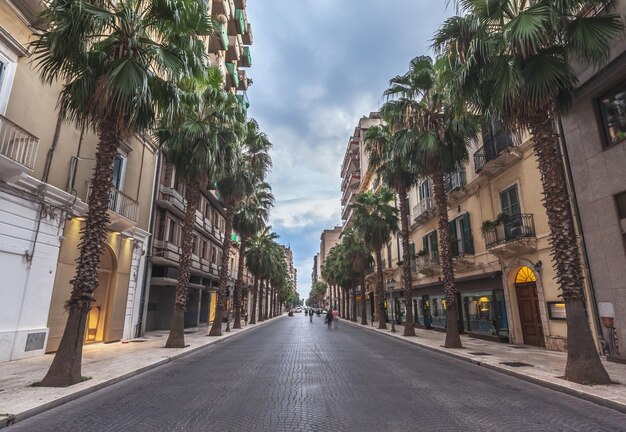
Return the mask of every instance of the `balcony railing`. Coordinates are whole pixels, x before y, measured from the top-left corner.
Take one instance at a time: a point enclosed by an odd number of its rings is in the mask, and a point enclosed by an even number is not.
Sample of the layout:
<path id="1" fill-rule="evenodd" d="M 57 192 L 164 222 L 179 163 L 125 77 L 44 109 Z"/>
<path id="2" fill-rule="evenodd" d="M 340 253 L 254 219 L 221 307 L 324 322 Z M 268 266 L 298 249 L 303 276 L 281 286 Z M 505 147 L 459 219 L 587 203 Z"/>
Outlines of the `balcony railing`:
<path id="1" fill-rule="evenodd" d="M 414 213 L 414 218 L 417 218 L 421 216 L 434 208 L 433 207 L 432 199 L 429 197 L 425 198 L 423 198 L 420 202 L 415 205 L 413 209 Z"/>
<path id="2" fill-rule="evenodd" d="M 18 163 L 31 170 L 33 169 L 38 148 L 39 139 L 5 117 L 0 115 L 0 154 Z"/>
<path id="3" fill-rule="evenodd" d="M 466 178 L 466 174 L 465 170 L 458 170 L 451 173 L 446 174 L 444 179 L 445 187 L 445 192 L 448 193 L 456 189 L 465 187 L 467 183 Z"/>
<path id="4" fill-rule="evenodd" d="M 499 223 L 484 232 L 485 243 L 487 248 L 492 248 L 505 243 L 525 238 L 534 238 L 536 235 L 534 224 L 534 219 L 532 214 L 519 214 L 517 215 L 511 216 L 505 221 Z"/>
<path id="5" fill-rule="evenodd" d="M 517 145 L 514 140 L 510 132 L 505 130 L 502 130 L 485 141 L 483 146 L 474 153 L 474 163 L 476 173 L 480 172 L 486 163 L 496 158 L 507 149 Z"/>
<path id="6" fill-rule="evenodd" d="M 113 212 L 124 217 L 134 222 L 138 222 L 140 204 L 117 189 L 111 188 L 109 195 L 108 209 Z M 92 189 L 92 185 L 88 185 L 87 200 L 88 202 Z"/>
<path id="7" fill-rule="evenodd" d="M 440 266 L 438 253 L 434 252 L 428 253 L 428 252 L 424 255 L 420 255 L 416 257 L 417 272 L 429 276 L 439 272 L 440 270 Z"/>

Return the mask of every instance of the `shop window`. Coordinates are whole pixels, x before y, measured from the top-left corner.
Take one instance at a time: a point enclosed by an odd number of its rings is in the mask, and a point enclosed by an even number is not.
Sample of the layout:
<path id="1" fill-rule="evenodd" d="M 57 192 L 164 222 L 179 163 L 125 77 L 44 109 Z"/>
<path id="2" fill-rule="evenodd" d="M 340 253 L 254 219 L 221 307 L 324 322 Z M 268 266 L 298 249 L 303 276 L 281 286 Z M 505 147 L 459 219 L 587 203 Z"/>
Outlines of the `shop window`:
<path id="1" fill-rule="evenodd" d="M 430 296 L 431 322 L 432 327 L 445 328 L 446 326 L 446 301 L 444 296 Z"/>
<path id="2" fill-rule="evenodd" d="M 488 336 L 494 336 L 500 338 L 508 338 L 508 322 L 506 318 L 506 312 L 503 291 L 481 291 L 483 292 L 462 293 L 463 318 L 466 331 L 470 333 L 476 333 Z"/>
<path id="3" fill-rule="evenodd" d="M 606 138 L 604 147 L 608 147 L 626 140 L 626 84 L 622 86 L 608 95 L 600 99 L 599 104 L 600 104 L 601 118 Z"/>
<path id="4" fill-rule="evenodd" d="M 467 254 L 474 254 L 473 241 L 469 217 L 469 213 L 465 213 L 465 214 L 449 222 L 450 228 L 450 236 L 452 255 L 455 256 L 459 256 Z"/>

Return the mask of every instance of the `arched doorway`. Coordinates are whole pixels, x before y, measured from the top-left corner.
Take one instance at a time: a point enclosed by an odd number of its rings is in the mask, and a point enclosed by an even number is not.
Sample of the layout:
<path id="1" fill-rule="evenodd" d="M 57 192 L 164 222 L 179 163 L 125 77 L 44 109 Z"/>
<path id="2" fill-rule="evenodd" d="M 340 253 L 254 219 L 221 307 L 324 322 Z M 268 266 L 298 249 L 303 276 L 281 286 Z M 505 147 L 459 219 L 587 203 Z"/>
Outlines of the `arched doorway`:
<path id="1" fill-rule="evenodd" d="M 537 291 L 537 279 L 532 269 L 527 266 L 523 266 L 517 272 L 514 283 L 519 311 L 520 321 L 524 343 L 530 345 L 545 347 L 545 343 L 539 306 L 539 301 Z"/>
<path id="2" fill-rule="evenodd" d="M 85 342 L 100 342 L 104 340 L 105 321 L 107 317 L 107 311 L 110 287 L 116 271 L 116 260 L 113 252 L 106 243 L 101 256 L 98 272 L 98 286 L 93 293 L 93 299 L 90 310 L 88 314 L 85 333 Z"/>

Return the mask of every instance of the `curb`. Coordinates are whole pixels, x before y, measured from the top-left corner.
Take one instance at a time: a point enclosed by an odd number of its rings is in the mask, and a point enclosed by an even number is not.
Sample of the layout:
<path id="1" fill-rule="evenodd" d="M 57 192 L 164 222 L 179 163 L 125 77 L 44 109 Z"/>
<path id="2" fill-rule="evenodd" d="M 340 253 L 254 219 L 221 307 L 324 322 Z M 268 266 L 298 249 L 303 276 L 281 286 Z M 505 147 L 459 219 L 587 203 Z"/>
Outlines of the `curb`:
<path id="1" fill-rule="evenodd" d="M 571 388 L 540 378 L 531 376 L 495 365 L 481 362 L 455 352 L 426 345 L 420 344 L 418 340 L 412 340 L 390 333 L 383 332 L 369 325 L 365 326 L 351 321 L 343 320 L 353 326 L 374 332 L 374 333 L 393 338 L 399 341 L 433 352 L 441 354 L 469 363 L 528 382 L 556 391 L 588 401 L 604 407 L 612 409 L 626 414 L 626 404 Z"/>
<path id="2" fill-rule="evenodd" d="M 249 327 L 247 326 L 237 332 L 223 338 L 210 340 L 206 343 L 185 351 L 174 354 L 154 363 L 107 380 L 92 386 L 64 396 L 36 407 L 17 414 L 0 415 L 0 429 L 2 429 L 51 409 L 55 408 L 64 404 L 95 392 L 148 371 L 159 367 L 201 350 L 230 339 L 235 338 L 242 334 L 247 333 Z M 257 323 L 248 331 L 252 331 L 257 328 L 275 320 L 286 316 L 285 314 Z"/>

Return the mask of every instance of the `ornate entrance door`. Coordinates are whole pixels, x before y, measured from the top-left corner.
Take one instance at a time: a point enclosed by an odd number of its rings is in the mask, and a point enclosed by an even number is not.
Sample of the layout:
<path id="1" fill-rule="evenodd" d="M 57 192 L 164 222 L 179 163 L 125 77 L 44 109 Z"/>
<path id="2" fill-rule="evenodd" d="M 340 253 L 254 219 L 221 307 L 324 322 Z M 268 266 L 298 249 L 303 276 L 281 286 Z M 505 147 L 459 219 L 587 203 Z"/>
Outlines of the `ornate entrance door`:
<path id="1" fill-rule="evenodd" d="M 525 344 L 545 347 L 545 343 L 544 338 L 540 315 L 536 283 L 533 282 L 529 283 L 515 284 L 520 318 L 524 342 Z"/>

